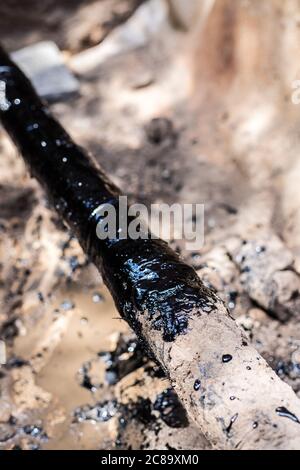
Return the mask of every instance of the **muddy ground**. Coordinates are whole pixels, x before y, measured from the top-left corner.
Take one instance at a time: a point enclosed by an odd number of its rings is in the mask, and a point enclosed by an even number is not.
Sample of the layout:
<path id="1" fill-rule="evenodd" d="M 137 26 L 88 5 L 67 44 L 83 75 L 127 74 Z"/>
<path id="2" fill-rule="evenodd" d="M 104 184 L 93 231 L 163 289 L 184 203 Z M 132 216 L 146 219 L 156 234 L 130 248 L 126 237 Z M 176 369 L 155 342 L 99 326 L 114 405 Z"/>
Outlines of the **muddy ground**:
<path id="1" fill-rule="evenodd" d="M 139 1 L 79 2 L 76 10 L 68 5 L 55 9 L 48 0 L 50 12 L 61 21 L 57 25 L 50 14 L 42 25 L 37 25 L 35 16 L 16 21 L 17 31 L 10 32 L 11 1 L 0 7 L 2 41 L 10 51 L 45 38 L 55 40 L 64 52 L 68 66 L 74 70 L 80 82 L 80 94 L 51 105 L 53 111 L 77 142 L 88 148 L 117 185 L 134 200 L 148 204 L 155 202 L 205 203 L 205 243 L 202 250 L 188 252 L 184 243 L 172 241 L 172 246 L 193 266 L 208 285 L 218 291 L 249 338 L 283 380 L 289 383 L 300 397 L 300 328 L 298 320 L 300 305 L 299 211 L 298 166 L 299 134 L 297 124 L 299 109 L 291 103 L 289 85 L 297 76 L 297 63 L 285 78 L 278 69 L 275 53 L 263 42 L 261 55 L 265 54 L 268 70 L 253 61 L 251 67 L 230 54 L 238 48 L 248 51 L 249 45 L 236 26 L 243 24 L 251 40 L 253 28 L 260 34 L 267 26 L 261 22 L 261 8 L 271 21 L 292 21 L 300 12 L 298 2 L 289 2 L 290 11 L 273 10 L 264 2 L 243 3 L 234 11 L 226 1 L 217 2 L 202 25 L 203 12 L 199 12 L 199 27 L 174 21 L 174 13 L 162 7 L 163 21 L 141 47 L 125 51 L 103 61 L 94 56 L 91 67 L 87 67 L 80 54 L 92 46 L 108 39 L 119 26 L 134 17 Z M 188 419 L 161 368 L 145 355 L 116 310 L 99 274 L 84 256 L 78 244 L 49 205 L 43 191 L 27 172 L 20 156 L 1 129 L 0 157 L 0 339 L 5 340 L 8 360 L 0 369 L 0 449 L 72 449 L 151 448 L 202 449 L 211 447 Z M 258 69 L 255 81 L 251 71 L 256 65 Z M 203 29 L 211 41 L 203 40 Z M 212 46 L 222 45 L 220 51 Z"/>

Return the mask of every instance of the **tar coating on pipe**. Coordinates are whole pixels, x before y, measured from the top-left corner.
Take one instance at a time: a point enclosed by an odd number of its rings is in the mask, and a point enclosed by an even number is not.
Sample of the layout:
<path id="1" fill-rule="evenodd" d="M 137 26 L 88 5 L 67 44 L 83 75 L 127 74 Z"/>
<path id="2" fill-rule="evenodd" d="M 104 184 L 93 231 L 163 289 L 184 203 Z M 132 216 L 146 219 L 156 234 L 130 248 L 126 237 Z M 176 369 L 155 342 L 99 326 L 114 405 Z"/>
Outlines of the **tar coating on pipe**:
<path id="1" fill-rule="evenodd" d="M 164 341 L 173 341 L 177 335 L 184 334 L 188 330 L 189 312 L 202 309 L 207 314 L 215 308 L 216 295 L 202 284 L 193 268 L 187 265 L 163 241 L 153 239 L 129 240 L 99 240 L 96 235 L 96 227 L 99 220 L 93 213 L 101 204 L 110 203 L 118 209 L 118 199 L 120 192 L 108 179 L 99 167 L 84 150 L 73 142 L 71 138 L 51 114 L 46 104 L 40 100 L 29 81 L 0 47 L 0 80 L 5 83 L 5 90 L 8 106 L 0 111 L 1 120 L 5 128 L 19 149 L 33 176 L 37 178 L 46 191 L 55 208 L 68 224 L 79 240 L 84 250 L 100 270 L 107 285 L 113 296 L 120 313 L 141 338 L 140 315 L 146 315 L 153 328 L 162 332 Z"/>

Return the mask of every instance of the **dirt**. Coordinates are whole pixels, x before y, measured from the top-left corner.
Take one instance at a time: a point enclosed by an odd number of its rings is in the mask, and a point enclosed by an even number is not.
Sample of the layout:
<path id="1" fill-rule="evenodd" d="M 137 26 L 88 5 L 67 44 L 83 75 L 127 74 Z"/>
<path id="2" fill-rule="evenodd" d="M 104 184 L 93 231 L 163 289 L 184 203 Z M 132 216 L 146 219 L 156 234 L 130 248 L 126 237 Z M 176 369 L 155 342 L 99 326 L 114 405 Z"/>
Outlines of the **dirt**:
<path id="1" fill-rule="evenodd" d="M 0 17 L 1 39 L 9 50 L 15 50 L 42 40 L 54 40 L 61 49 L 71 52 L 78 51 L 99 43 L 118 25 L 127 20 L 135 10 L 145 0 L 66 0 L 62 2 L 58 0 L 46 0 L 40 3 L 33 0 L 27 0 L 26 6 L 15 0 L 8 0 L 0 6 Z"/>
<path id="2" fill-rule="evenodd" d="M 80 96 L 52 105 L 52 110 L 76 140 L 91 151 L 116 184 L 133 200 L 149 204 L 153 202 L 205 203 L 205 244 L 202 250 L 190 253 L 180 241 L 171 244 L 196 269 L 202 279 L 226 301 L 232 314 L 256 349 L 262 354 L 280 377 L 289 384 L 300 398 L 300 335 L 298 318 L 300 291 L 298 181 L 298 109 L 289 101 L 290 83 L 296 78 L 298 63 L 283 73 L 276 61 L 276 51 L 270 51 L 268 40 L 261 48 L 258 63 L 249 55 L 248 68 L 242 58 L 249 50 L 237 24 L 245 24 L 250 40 L 253 29 L 263 35 L 260 9 L 278 22 L 290 21 L 297 8 L 287 1 L 294 10 L 274 11 L 265 2 L 232 10 L 227 1 L 220 1 L 206 24 L 205 33 L 212 41 L 199 42 L 203 29 L 188 31 L 174 26 L 173 20 L 143 48 L 114 57 L 89 73 L 80 73 Z M 186 418 L 167 380 L 156 365 L 139 350 L 126 325 L 120 318 L 95 268 L 87 261 L 78 244 L 52 209 L 38 185 L 27 173 L 22 160 L 1 130 L 0 191 L 0 338 L 6 342 L 8 361 L 0 370 L 0 448 L 44 449 L 157 448 L 209 448 L 209 444 Z M 41 13 L 28 11 L 26 19 L 14 13 L 15 33 L 10 31 L 12 1 L 0 7 L 1 40 L 11 50 L 41 39 L 52 38 L 69 54 L 71 67 L 73 54 L 102 41 L 109 31 L 133 12 L 139 2 L 79 2 L 77 8 L 61 1 L 59 8 L 50 0 L 40 5 Z M 216 45 L 226 42 L 228 54 L 219 54 Z M 250 61 L 260 72 L 253 76 Z M 37 19 L 46 17 L 42 26 L 36 24 Z"/>

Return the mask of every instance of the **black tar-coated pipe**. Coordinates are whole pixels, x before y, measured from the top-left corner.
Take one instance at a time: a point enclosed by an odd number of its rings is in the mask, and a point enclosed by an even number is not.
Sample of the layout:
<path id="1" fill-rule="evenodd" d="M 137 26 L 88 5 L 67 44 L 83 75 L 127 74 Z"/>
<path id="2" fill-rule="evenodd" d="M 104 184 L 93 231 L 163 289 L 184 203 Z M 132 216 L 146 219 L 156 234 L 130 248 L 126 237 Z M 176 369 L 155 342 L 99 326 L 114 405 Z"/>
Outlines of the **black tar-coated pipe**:
<path id="1" fill-rule="evenodd" d="M 189 319 L 189 312 L 196 307 L 204 308 L 206 312 L 215 308 L 215 295 L 204 286 L 192 268 L 184 263 L 163 241 L 155 239 L 125 240 L 118 239 L 102 241 L 96 236 L 96 226 L 100 219 L 94 211 L 103 203 L 111 203 L 118 209 L 120 192 L 110 181 L 86 151 L 76 144 L 52 115 L 47 106 L 37 95 L 30 82 L 1 47 L 0 49 L 0 116 L 3 126 L 14 141 L 30 170 L 46 191 L 55 208 L 67 223 L 80 242 L 83 249 L 100 270 L 121 315 L 142 339 L 143 335 L 140 320 L 143 314 L 154 329 L 161 332 L 163 341 L 173 341 L 178 335 L 186 333 Z"/>

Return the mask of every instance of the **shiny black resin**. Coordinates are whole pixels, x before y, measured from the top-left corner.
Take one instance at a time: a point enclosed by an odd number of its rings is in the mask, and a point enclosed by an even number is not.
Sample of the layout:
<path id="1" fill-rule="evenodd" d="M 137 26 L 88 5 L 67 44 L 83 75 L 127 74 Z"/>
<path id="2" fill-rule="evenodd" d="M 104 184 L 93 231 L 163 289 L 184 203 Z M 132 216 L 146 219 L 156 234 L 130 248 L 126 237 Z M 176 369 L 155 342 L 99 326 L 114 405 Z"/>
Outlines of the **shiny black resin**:
<path id="1" fill-rule="evenodd" d="M 113 240 L 99 240 L 96 234 L 96 228 L 99 218 L 94 212 L 101 204 L 111 203 L 118 209 L 120 191 L 110 181 L 86 151 L 74 143 L 71 138 L 51 114 L 47 105 L 40 100 L 29 81 L 0 47 L 0 83 L 1 87 L 0 116 L 3 125 L 20 151 L 32 175 L 36 177 L 47 193 L 55 208 L 67 223 L 80 242 L 83 249 L 100 270 L 106 283 L 112 294 L 120 314 L 142 338 L 141 315 L 145 315 L 152 328 L 162 332 L 162 336 L 165 341 L 173 341 L 177 335 L 186 333 L 188 327 L 189 315 L 194 308 L 208 313 L 215 308 L 216 295 L 204 286 L 193 269 L 182 261 L 176 253 L 171 250 L 165 242 L 155 239 L 125 240 L 117 237 Z"/>

